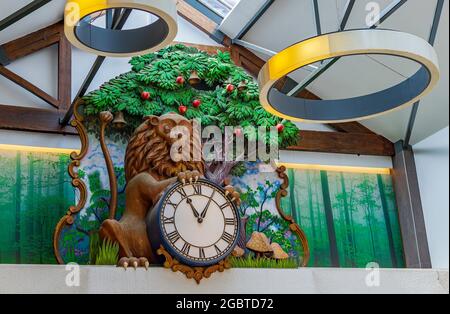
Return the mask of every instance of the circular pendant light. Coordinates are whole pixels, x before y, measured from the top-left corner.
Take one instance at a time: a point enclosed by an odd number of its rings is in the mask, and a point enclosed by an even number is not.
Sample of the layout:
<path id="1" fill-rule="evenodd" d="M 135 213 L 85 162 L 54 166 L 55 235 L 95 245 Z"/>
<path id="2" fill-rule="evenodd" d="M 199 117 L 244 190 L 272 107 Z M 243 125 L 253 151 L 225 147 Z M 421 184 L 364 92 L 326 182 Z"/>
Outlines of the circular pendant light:
<path id="1" fill-rule="evenodd" d="M 67 0 L 65 12 L 65 34 L 69 41 L 76 47 L 85 51 L 102 56 L 127 57 L 141 55 L 159 50 L 170 44 L 175 38 L 178 33 L 176 0 Z M 126 13 L 126 9 L 138 10 L 148 15 L 148 20 L 157 18 L 153 23 L 132 29 L 123 29 L 117 26 L 121 11 Z M 101 17 L 105 20 L 104 27 L 98 22 Z M 110 18 L 111 24 L 107 27 L 107 14 Z"/>
<path id="2" fill-rule="evenodd" d="M 275 115 L 293 121 L 320 123 L 333 123 L 363 120 L 413 104 L 429 93 L 435 86 L 439 80 L 440 74 L 438 59 L 435 49 L 425 40 L 417 36 L 401 32 L 389 30 L 353 30 L 328 34 L 305 40 L 288 48 L 271 58 L 262 69 L 258 78 L 261 92 L 260 101 L 265 109 Z M 293 72 L 305 66 L 333 58 L 368 54 L 376 54 L 396 56 L 412 60 L 420 64 L 422 68 L 412 76 L 396 86 L 368 95 L 346 99 L 332 100 L 314 100 L 292 97 L 282 93 L 275 88 L 277 82 Z"/>

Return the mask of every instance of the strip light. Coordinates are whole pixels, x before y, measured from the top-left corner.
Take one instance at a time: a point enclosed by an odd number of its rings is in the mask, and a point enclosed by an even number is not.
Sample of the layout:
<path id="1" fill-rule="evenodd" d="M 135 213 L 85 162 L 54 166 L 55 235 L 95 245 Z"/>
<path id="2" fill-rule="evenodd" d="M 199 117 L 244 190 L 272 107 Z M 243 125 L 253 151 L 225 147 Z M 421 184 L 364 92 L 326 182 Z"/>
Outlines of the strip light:
<path id="1" fill-rule="evenodd" d="M 27 152 L 46 153 L 65 154 L 69 155 L 74 152 L 79 153 L 80 151 L 79 149 L 59 148 L 42 147 L 26 146 L 18 145 L 0 144 L 0 150 L 11 151 L 23 151 Z"/>
<path id="2" fill-rule="evenodd" d="M 283 166 L 289 169 L 306 170 L 315 170 L 320 171 L 339 172 L 352 173 L 369 174 L 373 174 L 390 175 L 392 172 L 392 170 L 388 168 L 361 167 L 343 166 L 322 165 L 312 164 L 288 163 L 278 161 L 276 166 L 280 167 Z"/>

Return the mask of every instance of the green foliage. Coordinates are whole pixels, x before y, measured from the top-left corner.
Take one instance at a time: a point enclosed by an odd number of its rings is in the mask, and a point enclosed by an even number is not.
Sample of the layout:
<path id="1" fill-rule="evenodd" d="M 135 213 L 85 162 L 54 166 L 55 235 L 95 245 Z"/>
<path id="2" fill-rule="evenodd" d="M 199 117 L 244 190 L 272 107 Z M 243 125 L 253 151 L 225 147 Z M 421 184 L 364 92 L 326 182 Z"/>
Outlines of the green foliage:
<path id="1" fill-rule="evenodd" d="M 102 265 L 106 266 L 115 265 L 118 263 L 119 257 L 119 245 L 109 240 L 105 240 L 107 241 L 103 241 L 102 245 L 99 247 L 98 252 L 95 263 L 97 265 Z"/>
<path id="2" fill-rule="evenodd" d="M 242 268 L 277 269 L 294 269 L 299 268 L 299 264 L 297 259 L 291 258 L 286 260 L 282 260 L 278 261 L 273 259 L 263 258 L 254 258 L 250 256 L 246 256 L 248 257 L 242 258 L 230 257 L 229 261 L 233 268 Z"/>
<path id="3" fill-rule="evenodd" d="M 272 242 L 278 243 L 282 248 L 283 250 L 291 255 L 295 255 L 302 251 L 300 241 L 297 236 L 290 231 L 290 223 L 286 221 L 277 215 L 273 215 L 270 211 L 264 210 L 261 215 L 260 213 L 256 213 L 250 216 L 247 225 L 247 234 L 252 234 L 253 231 L 257 231 L 259 226 L 259 231 L 264 233 L 270 240 Z"/>
<path id="4" fill-rule="evenodd" d="M 92 233 L 90 237 L 89 248 L 89 255 L 90 265 L 96 265 L 96 259 L 99 254 L 100 244 L 100 238 L 98 233 Z"/>
<path id="5" fill-rule="evenodd" d="M 244 162 L 240 162 L 231 170 L 230 174 L 235 177 L 243 177 L 245 174 L 247 170 Z"/>
<path id="6" fill-rule="evenodd" d="M 107 110 L 114 112 L 123 111 L 131 129 L 136 128 L 141 122 L 142 117 L 150 115 L 160 115 L 170 112 L 177 112 L 180 105 L 188 106 L 186 117 L 190 119 L 199 118 L 203 126 L 216 125 L 223 129 L 226 126 L 254 126 L 270 128 L 282 122 L 286 127 L 279 137 L 279 144 L 282 148 L 296 143 L 298 139 L 298 128 L 292 123 L 281 119 L 272 115 L 263 109 L 259 102 L 259 87 L 252 77 L 241 68 L 233 64 L 229 53 L 218 51 L 217 55 L 212 56 L 199 50 L 181 45 L 175 45 L 151 54 L 133 58 L 130 62 L 132 70 L 113 79 L 84 97 L 85 103 L 85 113 L 89 116 L 96 116 L 101 112 Z M 194 70 L 208 88 L 200 90 L 194 88 L 187 83 L 182 85 L 176 83 L 177 76 L 183 76 L 187 80 Z M 242 82 L 246 82 L 246 87 L 242 92 L 237 89 L 230 93 L 226 89 L 227 83 L 237 86 Z M 200 108 L 193 108 L 191 104 L 194 99 L 199 99 L 203 102 Z M 141 94 L 144 90 L 151 94 L 151 100 L 141 100 Z M 250 139 L 254 135 L 244 131 L 246 137 Z M 269 133 L 264 142 L 269 144 Z"/>

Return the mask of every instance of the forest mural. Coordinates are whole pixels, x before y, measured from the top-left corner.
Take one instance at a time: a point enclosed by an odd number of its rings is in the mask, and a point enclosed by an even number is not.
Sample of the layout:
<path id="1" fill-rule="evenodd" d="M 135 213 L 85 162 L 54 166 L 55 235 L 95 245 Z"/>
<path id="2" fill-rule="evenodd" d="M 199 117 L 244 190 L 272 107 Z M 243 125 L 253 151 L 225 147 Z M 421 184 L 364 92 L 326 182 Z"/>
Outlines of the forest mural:
<path id="1" fill-rule="evenodd" d="M 75 201 L 75 192 L 71 185 L 67 169 L 69 158 L 68 154 L 47 153 L 7 150 L 0 150 L 0 264 L 55 264 L 56 260 L 53 251 L 53 232 L 58 221 Z"/>
<path id="2" fill-rule="evenodd" d="M 403 249 L 392 179 L 390 175 L 348 173 L 311 170 L 298 170 L 288 169 L 290 183 L 289 196 L 282 201 L 283 207 L 287 213 L 291 214 L 307 234 L 311 251 L 310 267 L 351 267 L 364 268 L 368 263 L 375 262 L 384 268 L 404 268 Z"/>

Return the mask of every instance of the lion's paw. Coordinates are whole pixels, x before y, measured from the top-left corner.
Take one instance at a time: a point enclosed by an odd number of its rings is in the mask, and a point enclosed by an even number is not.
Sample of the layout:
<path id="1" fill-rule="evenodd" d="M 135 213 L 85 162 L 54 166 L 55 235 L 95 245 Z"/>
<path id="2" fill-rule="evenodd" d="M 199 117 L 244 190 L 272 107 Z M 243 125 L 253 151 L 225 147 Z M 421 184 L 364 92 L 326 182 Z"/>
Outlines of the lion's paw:
<path id="1" fill-rule="evenodd" d="M 201 175 L 200 172 L 196 171 L 185 171 L 187 172 L 183 172 L 179 173 L 178 178 L 179 182 L 183 183 L 184 184 L 191 184 L 197 182 L 200 178 Z"/>
<path id="2" fill-rule="evenodd" d="M 138 258 L 133 257 L 129 258 L 125 257 L 120 259 L 117 266 L 125 269 L 126 271 L 129 267 L 133 267 L 135 270 L 140 267 L 145 268 L 147 271 L 150 265 L 148 259 L 143 257 L 138 259 Z"/>

